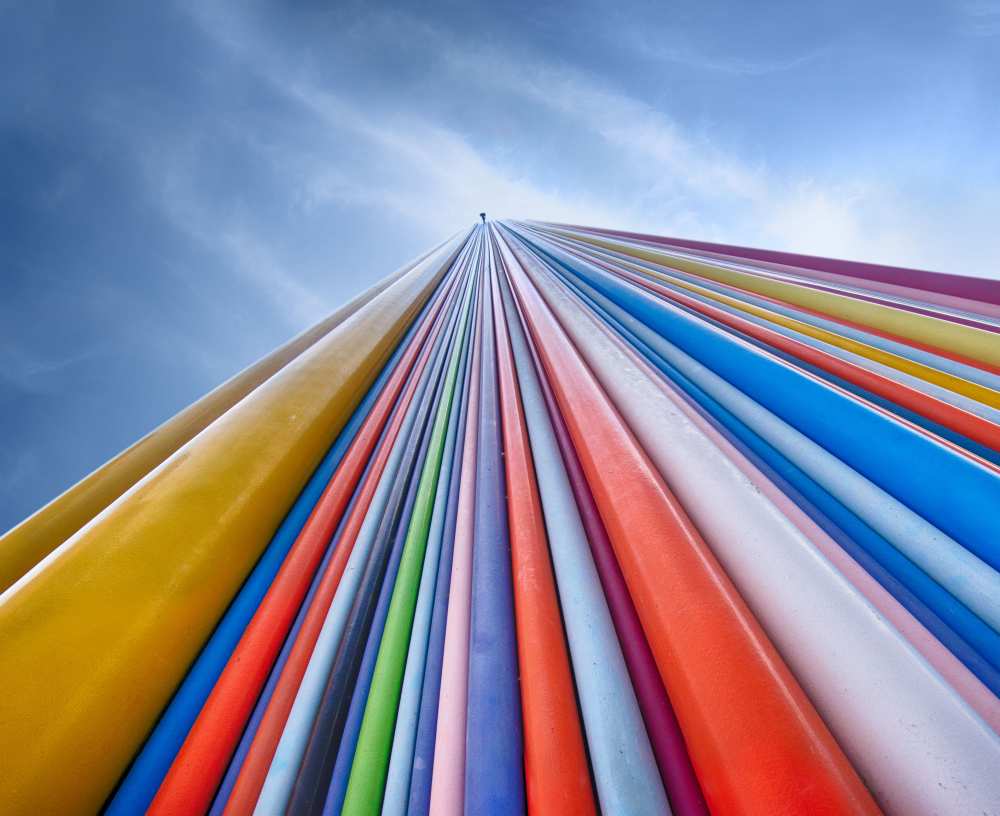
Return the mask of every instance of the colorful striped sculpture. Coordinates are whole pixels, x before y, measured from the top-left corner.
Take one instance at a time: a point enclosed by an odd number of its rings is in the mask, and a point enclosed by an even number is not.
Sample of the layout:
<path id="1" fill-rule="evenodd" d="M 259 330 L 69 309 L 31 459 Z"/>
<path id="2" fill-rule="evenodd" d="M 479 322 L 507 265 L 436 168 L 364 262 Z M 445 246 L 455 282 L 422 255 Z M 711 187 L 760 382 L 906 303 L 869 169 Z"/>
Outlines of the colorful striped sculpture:
<path id="1" fill-rule="evenodd" d="M 387 814 L 574 814 L 994 814 L 1000 806 L 1000 282 L 572 225 L 486 220 L 422 256 L 174 418 L 0 538 L 0 814 Z"/>

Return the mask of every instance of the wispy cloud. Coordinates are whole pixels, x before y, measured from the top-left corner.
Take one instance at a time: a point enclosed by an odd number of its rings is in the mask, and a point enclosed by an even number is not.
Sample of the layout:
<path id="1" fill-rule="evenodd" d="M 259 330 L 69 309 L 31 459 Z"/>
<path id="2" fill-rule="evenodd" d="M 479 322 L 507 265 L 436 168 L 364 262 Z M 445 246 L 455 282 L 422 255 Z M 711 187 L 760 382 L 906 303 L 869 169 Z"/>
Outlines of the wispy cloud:
<path id="1" fill-rule="evenodd" d="M 254 229 L 242 208 L 226 205 L 200 186 L 199 146 L 194 140 L 182 139 L 161 139 L 137 142 L 134 146 L 136 160 L 145 181 L 148 200 L 179 231 L 221 261 L 243 286 L 256 290 L 288 328 L 297 329 L 318 319 L 329 309 L 319 296 L 301 281 L 291 268 L 282 263 L 266 237 Z"/>
<path id="2" fill-rule="evenodd" d="M 306 325 L 315 321 L 329 310 L 329 306 L 315 292 L 305 285 L 275 257 L 273 249 L 250 228 L 238 223 L 227 223 L 213 238 L 214 244 L 231 259 L 232 265 L 239 270 L 241 278 L 262 291 L 270 302 L 281 305 L 295 325 Z"/>
<path id="3" fill-rule="evenodd" d="M 325 82 L 299 61 L 283 61 L 237 16 L 204 12 L 203 4 L 195 13 L 206 32 L 241 55 L 248 69 L 256 71 L 279 93 L 311 113 L 332 133 L 347 134 L 365 144 L 371 161 L 357 168 L 337 160 L 332 137 L 330 154 L 294 159 L 312 163 L 301 176 L 306 207 L 331 202 L 382 209 L 428 230 L 456 227 L 484 206 L 496 214 L 624 226 L 856 258 L 949 269 L 959 267 L 973 274 L 993 275 L 1000 264 L 1000 242 L 983 233 L 976 218 L 946 234 L 936 227 L 943 213 L 930 206 L 921 208 L 887 180 L 829 170 L 821 164 L 805 177 L 770 166 L 761 155 L 737 154 L 723 147 L 722 134 L 686 128 L 666 111 L 573 64 L 534 51 L 456 40 L 449 31 L 405 13 L 371 12 L 352 28 L 370 48 L 388 48 L 402 38 L 432 58 L 442 92 L 466 93 L 495 111 L 511 105 L 525 122 L 535 109 L 554 119 L 550 127 L 574 142 L 590 141 L 592 160 L 557 185 L 526 177 L 516 154 L 483 149 L 462 132 L 398 98 L 396 106 L 368 104 Z M 758 75 L 795 68 L 827 53 L 825 46 L 782 60 L 733 58 L 704 64 L 715 71 Z M 708 59 L 667 48 L 659 55 L 665 59 Z M 988 9 L 975 13 L 989 19 Z"/>
<path id="4" fill-rule="evenodd" d="M 92 359 L 102 353 L 101 346 L 95 346 L 66 355 L 55 357 L 44 357 L 35 350 L 12 341 L 0 343 L 0 384 L 27 394 L 47 394 L 58 393 L 65 378 L 66 369 Z"/>
<path id="5" fill-rule="evenodd" d="M 13 451 L 7 456 L 0 458 L 0 495 L 7 495 L 20 489 L 23 483 L 37 477 L 41 467 L 41 459 L 35 451 L 28 449 Z"/>
<path id="6" fill-rule="evenodd" d="M 342 169 L 322 162 L 311 188 L 312 197 L 385 208 L 404 218 L 409 218 L 432 230 L 440 231 L 443 225 L 461 225 L 485 205 L 496 215 L 515 215 L 522 212 L 545 212 L 559 218 L 582 212 L 595 219 L 614 217 L 614 211 L 584 196 L 578 199 L 564 196 L 555 190 L 541 188 L 522 176 L 515 166 L 507 167 L 490 161 L 457 132 L 411 115 L 400 115 L 386 120 L 368 116 L 356 109 L 345 109 L 344 103 L 331 94 L 314 86 L 297 82 L 284 88 L 332 126 L 346 128 L 367 140 L 373 152 L 396 169 L 398 174 L 388 184 L 360 175 L 349 175 Z"/>
<path id="7" fill-rule="evenodd" d="M 272 90 L 295 102 L 328 129 L 330 154 L 302 154 L 280 160 L 301 164 L 296 175 L 304 180 L 300 198 L 307 207 L 330 201 L 381 209 L 410 220 L 437 235 L 466 223 L 485 205 L 492 214 L 516 216 L 525 213 L 542 213 L 551 218 L 583 217 L 593 221 L 615 220 L 619 213 L 598 199 L 579 192 L 568 195 L 560 189 L 543 187 L 526 178 L 516 161 L 506 164 L 490 159 L 459 132 L 404 107 L 389 113 L 363 107 L 356 98 L 334 91 L 299 66 L 287 64 L 254 37 L 241 20 L 228 13 L 208 13 L 202 5 L 192 10 L 204 30 L 241 57 L 247 67 L 269 83 Z M 336 158 L 336 136 L 346 134 L 363 142 L 369 161 L 362 167 L 352 167 Z M 378 14 L 366 28 L 367 36 L 392 36 L 393 27 L 380 26 Z"/>
<path id="8" fill-rule="evenodd" d="M 633 29 L 631 42 L 640 56 L 653 61 L 685 66 L 711 73 L 730 76 L 758 77 L 798 69 L 820 59 L 832 51 L 832 45 L 825 45 L 782 58 L 760 53 L 750 55 L 730 53 L 712 54 L 676 43 L 664 43 L 661 37 L 654 37 L 642 29 Z"/>
<path id="9" fill-rule="evenodd" d="M 653 162 L 648 177 L 682 185 L 698 193 L 752 197 L 760 193 L 762 178 L 760 167 L 734 159 L 703 139 L 697 139 L 687 133 L 670 117 L 644 102 L 611 87 L 589 74 L 566 65 L 542 60 L 523 61 L 497 51 L 484 50 L 470 51 L 453 48 L 445 52 L 456 73 L 476 77 L 482 86 L 497 89 L 556 112 L 572 122 L 566 129 L 568 134 L 581 127 L 603 139 L 610 148 L 645 163 Z"/>
<path id="10" fill-rule="evenodd" d="M 986 37 L 1000 36 L 1000 2 L 996 0 L 974 0 L 970 2 L 965 2 L 959 6 L 961 16 L 960 27 L 962 32 L 973 36 Z"/>
<path id="11" fill-rule="evenodd" d="M 582 128 L 603 139 L 617 154 L 632 157 L 646 179 L 661 179 L 662 191 L 653 190 L 653 205 L 668 213 L 657 222 L 661 229 L 687 230 L 722 241 L 737 241 L 833 256 L 963 271 L 967 274 L 1000 277 L 1000 242 L 983 221 L 974 217 L 944 233 L 939 227 L 948 206 L 922 208 L 886 181 L 858 176 L 823 180 L 821 171 L 809 176 L 784 175 L 758 160 L 743 159 L 683 130 L 671 117 L 581 71 L 542 62 L 511 61 L 496 54 L 476 55 L 454 50 L 448 53 L 459 71 L 476 73 L 482 83 L 497 85 L 531 103 L 544 105 L 572 121 L 567 130 Z M 985 190 L 980 212 L 1000 211 L 1000 197 Z M 622 208 L 618 215 L 634 223 L 636 213 Z M 675 198 L 678 186 L 695 196 Z"/>

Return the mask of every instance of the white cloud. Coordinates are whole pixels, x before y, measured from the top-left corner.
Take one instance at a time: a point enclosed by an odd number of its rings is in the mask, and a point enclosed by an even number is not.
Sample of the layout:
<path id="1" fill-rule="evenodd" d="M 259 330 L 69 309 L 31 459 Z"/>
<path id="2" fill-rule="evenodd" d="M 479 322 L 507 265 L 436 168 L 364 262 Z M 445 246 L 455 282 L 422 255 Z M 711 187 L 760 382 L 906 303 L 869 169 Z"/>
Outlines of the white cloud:
<path id="1" fill-rule="evenodd" d="M 667 216 L 657 218 L 657 229 L 684 236 L 867 261 L 919 267 L 986 277 L 1000 277 L 1000 238 L 990 226 L 988 214 L 1000 212 L 1000 195 L 987 191 L 980 195 L 981 207 L 969 209 L 973 217 L 957 222 L 947 203 L 918 203 L 886 182 L 858 177 L 832 181 L 783 175 L 761 164 L 729 154 L 703 139 L 695 139 L 664 114 L 580 71 L 541 63 L 514 62 L 494 52 L 485 56 L 453 51 L 449 55 L 461 72 L 477 72 L 483 83 L 497 85 L 535 104 L 543 104 L 572 120 L 567 129 L 584 127 L 645 169 L 644 176 L 665 179 L 664 189 L 645 199 L 649 208 L 666 203 Z M 620 208 L 617 225 L 640 228 L 635 211 Z M 669 206 L 678 185 L 697 199 L 679 197 L 673 207 Z"/>
<path id="2" fill-rule="evenodd" d="M 657 38 L 650 37 L 646 31 L 636 30 L 633 43 L 641 55 L 656 61 L 679 64 L 715 73 L 739 76 L 760 76 L 792 70 L 808 64 L 829 53 L 831 47 L 827 46 L 813 49 L 797 55 L 781 59 L 760 55 L 746 57 L 729 54 L 721 55 L 710 55 L 676 44 L 665 45 Z"/>
<path id="3" fill-rule="evenodd" d="M 32 394 L 58 393 L 65 378 L 65 369 L 91 359 L 102 352 L 101 346 L 95 346 L 58 357 L 46 357 L 39 355 L 36 351 L 12 342 L 0 343 L 0 382 L 19 391 Z"/>
<path id="4" fill-rule="evenodd" d="M 226 224 L 219 233 L 214 236 L 215 245 L 228 255 L 234 268 L 238 269 L 243 279 L 264 293 L 270 303 L 281 305 L 294 325 L 310 325 L 329 311 L 329 305 L 313 291 L 303 284 L 275 257 L 273 249 L 250 228 L 237 222 Z"/>
<path id="5" fill-rule="evenodd" d="M 490 161 L 458 131 L 405 110 L 388 114 L 368 110 L 334 92 L 296 66 L 289 66 L 258 42 L 237 15 L 200 5 L 191 7 L 199 24 L 222 44 L 244 59 L 247 66 L 268 82 L 273 90 L 295 101 L 318 118 L 329 132 L 330 152 L 327 156 L 305 154 L 278 159 L 296 164 L 304 186 L 299 198 L 307 208 L 330 201 L 382 209 L 414 222 L 430 234 L 439 237 L 470 222 L 484 206 L 494 215 L 515 217 L 529 213 L 552 219 L 582 219 L 599 223 L 615 222 L 621 211 L 595 198 L 540 186 L 525 177 L 516 165 Z M 336 137 L 346 132 L 365 143 L 372 162 L 358 169 L 336 159 Z M 372 36 L 392 36 L 395 29 L 373 24 Z M 378 175 L 369 171 L 378 166 Z"/>
<path id="6" fill-rule="evenodd" d="M 361 105 L 295 64 L 291 66 L 253 37 L 238 16 L 205 12 L 200 5 L 196 18 L 219 42 L 234 50 L 277 91 L 313 113 L 331 133 L 348 134 L 366 145 L 372 161 L 358 168 L 338 160 L 332 137 L 330 154 L 295 158 L 310 163 L 301 173 L 304 205 L 315 206 L 330 201 L 385 210 L 436 237 L 467 223 L 484 206 L 494 215 L 616 226 L 700 238 L 991 276 L 1000 276 L 1000 244 L 984 218 L 956 219 L 946 203 L 919 203 L 884 180 L 844 175 L 821 165 L 807 177 L 777 171 L 757 158 L 732 153 L 703 133 L 693 134 L 664 112 L 589 73 L 541 55 L 490 48 L 481 41 L 463 42 L 413 16 L 372 12 L 360 24 L 368 48 L 390 47 L 404 33 L 410 44 L 433 57 L 443 92 L 481 94 L 493 110 L 514 104 L 530 122 L 530 110 L 541 109 L 561 123 L 567 139 L 589 139 L 608 161 L 565 168 L 565 183 L 542 185 L 523 174 L 515 154 L 478 150 L 463 133 L 399 100 L 395 110 Z M 819 56 L 819 51 L 795 58 L 789 63 L 729 65 L 724 70 L 751 74 L 783 69 Z M 531 150 L 532 134 L 524 131 L 517 139 L 518 150 Z M 996 196 L 982 196 L 984 212 L 998 212 Z M 987 19 L 994 5 L 974 13 Z"/>
<path id="7" fill-rule="evenodd" d="M 979 277 L 1000 278 L 1000 239 L 994 227 L 996 213 L 1000 212 L 1000 193 L 988 190 L 975 197 L 979 206 L 968 206 L 969 218 L 956 220 L 945 204 L 919 204 L 890 186 L 871 183 L 844 183 L 840 185 L 819 185 L 806 180 L 784 188 L 767 209 L 764 223 L 751 226 L 760 233 L 758 244 L 821 255 L 929 269 Z"/>
<path id="8" fill-rule="evenodd" d="M 22 487 L 23 483 L 37 478 L 42 466 L 41 458 L 36 451 L 27 449 L 11 452 L 0 460 L 0 493 L 5 496 L 13 494 Z"/>
<path id="9" fill-rule="evenodd" d="M 572 121 L 566 128 L 568 133 L 580 126 L 604 140 L 608 146 L 648 168 L 648 177 L 681 186 L 701 195 L 748 197 L 759 196 L 763 189 L 764 177 L 762 168 L 749 162 L 737 160 L 703 139 L 695 139 L 668 116 L 642 101 L 620 92 L 593 76 L 568 66 L 537 59 L 530 60 L 493 50 L 477 48 L 474 52 L 460 47 L 440 45 L 455 74 L 476 78 L 482 86 L 498 89 L 532 103 L 546 107 Z"/>
<path id="10" fill-rule="evenodd" d="M 333 127 L 347 128 L 366 140 L 382 162 L 397 170 L 389 184 L 347 172 L 343 167 L 320 161 L 310 186 L 310 201 L 332 200 L 387 209 L 398 216 L 411 219 L 436 235 L 467 223 L 483 207 L 488 205 L 491 215 L 515 217 L 525 213 L 544 213 L 551 218 L 587 217 L 593 219 L 614 219 L 616 212 L 596 201 L 564 196 L 558 190 L 543 189 L 519 175 L 517 169 L 490 162 L 458 133 L 411 115 L 400 115 L 386 121 L 345 105 L 338 97 L 314 86 L 295 81 L 283 88 Z"/>
<path id="11" fill-rule="evenodd" d="M 960 5 L 962 15 L 960 27 L 963 32 L 974 36 L 989 37 L 1000 36 L 1000 2 L 996 0 L 974 0 Z"/>
<path id="12" fill-rule="evenodd" d="M 199 188 L 198 145 L 196 140 L 164 139 L 135 147 L 137 160 L 145 179 L 148 198 L 164 215 L 172 225 L 205 249 L 220 258 L 244 285 L 258 291 L 279 317 L 291 328 L 299 328 L 322 317 L 329 309 L 318 296 L 300 281 L 293 271 L 281 263 L 269 242 L 255 230 L 239 210 L 222 206 Z"/>

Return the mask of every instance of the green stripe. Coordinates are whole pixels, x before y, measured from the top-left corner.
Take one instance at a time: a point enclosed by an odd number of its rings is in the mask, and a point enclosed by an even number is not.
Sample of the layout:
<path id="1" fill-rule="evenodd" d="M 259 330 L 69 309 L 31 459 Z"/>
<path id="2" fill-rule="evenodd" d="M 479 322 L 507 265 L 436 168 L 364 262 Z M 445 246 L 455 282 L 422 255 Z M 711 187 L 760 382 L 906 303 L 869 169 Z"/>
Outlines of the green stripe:
<path id="1" fill-rule="evenodd" d="M 353 762 L 342 812 L 343 816 L 376 816 L 380 814 L 403 676 L 438 479 L 460 361 L 466 350 L 471 298 L 475 279 L 470 277 L 470 285 L 465 295 L 461 333 L 454 347 L 446 376 L 444 396 L 437 411 L 427 458 L 423 468 L 379 651 Z"/>

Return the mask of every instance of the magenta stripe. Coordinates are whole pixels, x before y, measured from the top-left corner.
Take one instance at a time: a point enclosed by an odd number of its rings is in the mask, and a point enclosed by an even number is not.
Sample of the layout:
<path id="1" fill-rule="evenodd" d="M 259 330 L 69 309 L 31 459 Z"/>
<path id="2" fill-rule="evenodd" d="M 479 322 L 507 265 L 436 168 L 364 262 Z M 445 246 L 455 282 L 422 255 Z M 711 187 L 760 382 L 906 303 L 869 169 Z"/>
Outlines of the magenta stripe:
<path id="1" fill-rule="evenodd" d="M 613 550 L 550 385 L 541 368 L 533 342 L 529 343 L 554 430 L 595 562 L 656 759 L 675 816 L 708 816 L 708 810 L 689 757 L 683 735 L 669 700 Z"/>
<path id="2" fill-rule="evenodd" d="M 564 224 L 559 225 L 595 233 L 633 239 L 653 244 L 712 251 L 754 260 L 780 263 L 844 275 L 854 278 L 881 281 L 1000 305 L 1000 281 L 968 277 L 930 271 L 828 258 L 796 253 L 767 250 L 706 242 L 654 236 L 640 233 Z"/>

